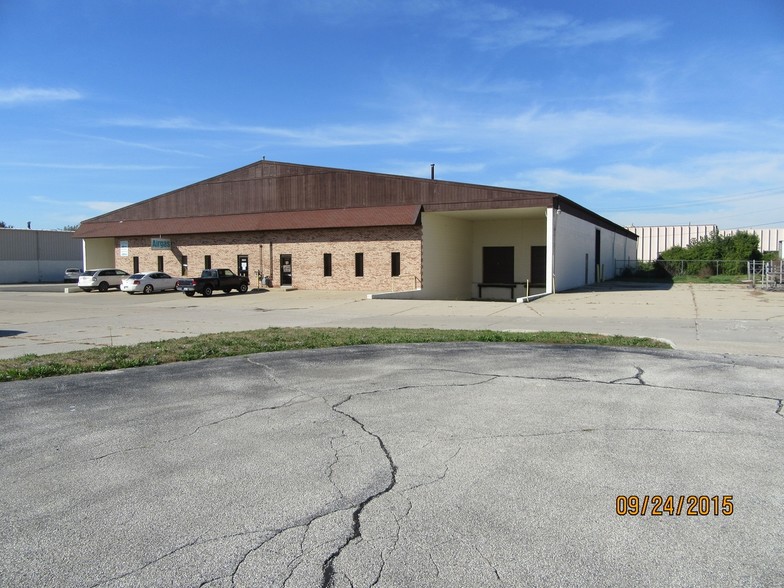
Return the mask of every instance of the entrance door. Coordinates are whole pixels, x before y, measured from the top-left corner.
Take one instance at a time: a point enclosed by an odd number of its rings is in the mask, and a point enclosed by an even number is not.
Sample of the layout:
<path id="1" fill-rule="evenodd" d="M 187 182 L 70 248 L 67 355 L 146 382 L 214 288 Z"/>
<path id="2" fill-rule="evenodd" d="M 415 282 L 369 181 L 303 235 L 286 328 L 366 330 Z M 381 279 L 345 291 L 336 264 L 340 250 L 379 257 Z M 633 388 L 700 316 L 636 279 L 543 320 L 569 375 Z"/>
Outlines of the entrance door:
<path id="1" fill-rule="evenodd" d="M 601 265 L 601 233 L 599 229 L 595 229 L 595 282 L 599 282 L 601 278 L 600 263 Z"/>
<path id="2" fill-rule="evenodd" d="M 514 283 L 514 247 L 483 247 L 483 283 L 508 284 Z"/>
<path id="3" fill-rule="evenodd" d="M 531 286 L 544 287 L 546 283 L 547 246 L 531 246 Z"/>
<path id="4" fill-rule="evenodd" d="M 238 275 L 246 277 L 248 276 L 249 263 L 247 255 L 237 255 L 237 271 Z"/>
<path id="5" fill-rule="evenodd" d="M 292 285 L 292 258 L 291 254 L 280 254 L 280 282 L 281 286 Z"/>

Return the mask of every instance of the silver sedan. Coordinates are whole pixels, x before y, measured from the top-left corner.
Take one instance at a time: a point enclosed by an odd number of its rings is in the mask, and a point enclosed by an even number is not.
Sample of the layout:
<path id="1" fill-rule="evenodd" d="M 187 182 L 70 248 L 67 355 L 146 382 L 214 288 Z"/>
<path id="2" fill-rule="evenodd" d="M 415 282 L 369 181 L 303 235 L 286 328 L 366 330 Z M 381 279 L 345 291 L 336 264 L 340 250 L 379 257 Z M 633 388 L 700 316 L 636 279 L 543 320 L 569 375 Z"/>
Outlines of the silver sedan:
<path id="1" fill-rule="evenodd" d="M 177 279 L 163 272 L 149 272 L 134 274 L 122 280 L 120 287 L 121 290 L 130 294 L 140 292 L 147 294 L 154 292 L 168 290 L 174 290 Z"/>

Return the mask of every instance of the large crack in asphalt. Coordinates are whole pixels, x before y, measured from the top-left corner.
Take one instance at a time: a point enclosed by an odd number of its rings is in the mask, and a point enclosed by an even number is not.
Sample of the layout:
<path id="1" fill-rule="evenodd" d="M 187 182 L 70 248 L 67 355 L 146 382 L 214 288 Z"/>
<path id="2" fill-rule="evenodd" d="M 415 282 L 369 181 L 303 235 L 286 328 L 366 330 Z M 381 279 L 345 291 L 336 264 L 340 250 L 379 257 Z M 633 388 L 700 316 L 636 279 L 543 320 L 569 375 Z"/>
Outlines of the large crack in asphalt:
<path id="1" fill-rule="evenodd" d="M 433 368 L 434 370 L 449 373 L 457 373 L 479 377 L 517 379 L 531 381 L 569 382 L 614 385 L 641 386 L 654 389 L 708 394 L 722 396 L 732 396 L 743 398 L 766 400 L 775 402 L 777 407 L 774 412 L 782 417 L 782 407 L 784 403 L 784 398 L 780 397 L 729 391 L 720 391 L 698 388 L 690 388 L 652 384 L 642 379 L 645 373 L 642 368 L 635 366 L 636 374 L 632 376 L 608 381 L 570 376 L 554 376 L 550 377 L 471 372 L 462 370 Z"/>
<path id="2" fill-rule="evenodd" d="M 373 500 L 389 492 L 397 482 L 397 467 L 388 448 L 381 437 L 367 428 L 365 424 L 349 413 L 339 408 L 348 402 L 354 397 L 351 395 L 331 406 L 332 411 L 342 415 L 356 424 L 367 434 L 375 439 L 384 455 L 389 469 L 389 480 L 386 486 L 379 491 L 369 495 L 356 507 L 352 514 L 352 525 L 351 532 L 343 544 L 330 554 L 323 564 L 322 588 L 328 588 L 333 586 L 335 571 L 335 561 L 348 546 L 361 537 L 361 522 L 360 518 L 363 511 Z"/>
<path id="3" fill-rule="evenodd" d="M 329 588 L 334 586 L 335 574 L 335 562 L 345 549 L 362 538 L 361 523 L 361 514 L 370 503 L 392 491 L 397 483 L 397 473 L 398 467 L 393 458 L 391 453 L 381 436 L 368 429 L 366 425 L 356 417 L 340 407 L 348 403 L 356 397 L 387 392 L 392 392 L 427 387 L 432 387 L 432 385 L 414 384 L 385 389 L 376 389 L 349 395 L 331 406 L 332 411 L 341 415 L 357 425 L 366 434 L 375 439 L 387 462 L 389 481 L 383 489 L 369 495 L 361 502 L 357 506 L 352 515 L 352 524 L 351 531 L 344 542 L 325 560 L 322 569 L 322 588 Z M 462 384 L 439 384 L 435 386 L 446 386 L 459 387 L 480 385 L 498 378 L 498 375 L 480 375 L 481 381 Z M 380 580 L 385 564 L 385 560 L 382 549 L 381 565 L 375 578 L 369 586 L 375 586 Z M 398 526 L 398 540 L 399 538 L 399 520 L 397 520 Z M 351 579 L 347 578 L 349 583 L 353 586 Z M 440 479 L 446 476 L 445 472 Z"/>
<path id="4" fill-rule="evenodd" d="M 398 466 L 388 446 L 380 435 L 347 409 L 347 405 L 355 398 L 372 394 L 436 387 L 468 387 L 481 385 L 497 379 L 517 379 L 533 381 L 592 383 L 608 385 L 637 386 L 668 390 L 724 395 L 776 401 L 776 415 L 784 417 L 784 399 L 736 392 L 722 392 L 650 384 L 644 380 L 645 370 L 635 365 L 635 375 L 607 381 L 567 376 L 545 377 L 476 372 L 451 369 L 430 369 L 433 371 L 472 376 L 480 380 L 466 383 L 416 384 L 369 390 L 348 395 L 330 406 L 330 410 L 351 423 L 375 441 L 382 455 L 386 472 L 386 484 L 380 489 L 372 490 L 360 502 L 352 502 L 342 492 L 333 479 L 334 468 L 340 460 L 340 451 L 335 445 L 336 440 L 347 435 L 344 427 L 338 435 L 329 437 L 334 459 L 326 468 L 326 475 L 340 496 L 311 514 L 299 518 L 284 527 L 209 538 L 199 538 L 183 544 L 135 569 L 97 583 L 93 587 L 130 576 L 192 547 L 242 536 L 260 535 L 260 540 L 238 557 L 230 573 L 211 578 L 201 583 L 202 587 L 221 580 L 230 579 L 233 587 L 240 571 L 248 558 L 288 531 L 303 529 L 299 552 L 286 566 L 288 573 L 281 585 L 285 586 L 308 554 L 304 542 L 312 525 L 325 517 L 341 513 L 351 513 L 350 529 L 343 538 L 335 537 L 316 546 L 320 548 L 333 543 L 337 545 L 322 562 L 321 588 L 333 588 L 340 573 L 352 587 L 353 582 L 346 572 L 340 572 L 337 568 L 338 558 L 352 545 L 362 541 L 362 515 L 370 504 L 391 492 L 395 492 L 409 503 L 408 509 L 400 517 L 394 515 L 396 527 L 391 547 L 381 549 L 379 567 L 369 587 L 376 586 L 381 580 L 389 555 L 395 551 L 400 540 L 401 524 L 411 511 L 412 501 L 404 495 L 419 488 L 443 481 L 448 474 L 449 464 L 460 452 L 460 447 L 445 461 L 443 470 L 432 479 L 407 488 L 396 489 Z M 297 389 L 298 394 L 277 405 L 251 409 L 198 426 L 188 433 L 167 441 L 168 443 L 189 437 L 208 427 L 259 412 L 277 410 L 317 399 Z M 482 436 L 484 438 L 552 436 L 593 432 L 592 428 L 576 428 L 568 430 L 518 435 Z M 654 427 L 637 427 L 612 430 L 657 431 L 694 433 L 717 433 L 713 431 L 658 429 Z M 479 556 L 489 566 L 497 580 L 502 581 L 499 571 L 483 553 L 475 548 Z M 117 451 L 93 459 L 102 459 L 114 454 L 145 448 L 140 447 Z M 437 563 L 430 557 L 438 578 L 440 572 Z M 476 438 L 467 437 L 463 440 L 469 441 Z"/>

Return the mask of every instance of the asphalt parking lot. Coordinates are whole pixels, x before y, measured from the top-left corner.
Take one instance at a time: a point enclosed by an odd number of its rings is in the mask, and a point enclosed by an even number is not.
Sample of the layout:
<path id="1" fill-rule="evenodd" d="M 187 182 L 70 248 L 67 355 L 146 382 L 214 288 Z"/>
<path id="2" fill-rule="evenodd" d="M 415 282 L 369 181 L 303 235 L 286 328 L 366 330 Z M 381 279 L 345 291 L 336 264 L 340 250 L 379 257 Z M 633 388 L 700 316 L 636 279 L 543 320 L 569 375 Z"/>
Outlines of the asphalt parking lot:
<path id="1" fill-rule="evenodd" d="M 560 293 L 525 304 L 485 301 L 369 300 L 365 292 L 282 291 L 278 290 L 189 298 L 175 291 L 148 295 L 129 295 L 118 291 L 84 293 L 72 285 L 0 286 L 0 359 L 32 353 L 39 354 L 198 335 L 204 333 L 276 327 L 424 327 L 532 331 L 553 330 L 654 337 L 668 341 L 678 350 L 784 357 L 784 291 L 773 292 L 750 289 L 741 285 L 635 284 L 608 282 L 597 288 Z M 62 293 L 67 286 L 71 293 Z"/>
<path id="2" fill-rule="evenodd" d="M 368 300 L 360 293 L 275 292 L 187 299 L 178 293 L 135 297 L 118 293 L 0 292 L 4 310 L 3 354 L 106 345 L 205 332 L 277 326 L 423 326 L 525 329 L 572 325 L 572 330 L 660 336 L 674 342 L 675 351 L 553 346 L 464 344 L 363 347 L 276 353 L 0 385 L 0 521 L 0 586 L 368 586 L 780 586 L 784 520 L 784 471 L 778 458 L 784 444 L 782 332 L 782 295 L 735 288 L 676 287 L 664 290 L 615 290 L 566 293 L 529 304 Z"/>

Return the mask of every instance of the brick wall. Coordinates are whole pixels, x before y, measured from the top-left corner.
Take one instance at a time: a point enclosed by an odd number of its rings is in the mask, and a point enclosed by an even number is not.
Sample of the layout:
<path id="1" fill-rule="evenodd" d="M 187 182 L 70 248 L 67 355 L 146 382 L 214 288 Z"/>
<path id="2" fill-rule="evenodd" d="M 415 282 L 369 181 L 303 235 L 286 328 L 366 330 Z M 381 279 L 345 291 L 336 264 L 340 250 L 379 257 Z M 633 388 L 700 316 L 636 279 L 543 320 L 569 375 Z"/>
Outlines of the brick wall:
<path id="1" fill-rule="evenodd" d="M 180 276 L 182 257 L 187 255 L 189 276 L 198 276 L 203 268 L 206 254 L 211 256 L 211 267 L 216 268 L 224 267 L 237 271 L 238 255 L 248 255 L 251 285 L 256 286 L 256 270 L 272 277 L 274 286 L 280 286 L 280 255 L 292 255 L 292 286 L 302 289 L 388 291 L 410 290 L 421 285 L 421 226 L 402 226 L 347 229 L 330 229 L 200 235 L 178 235 L 171 238 L 172 250 L 151 250 L 151 237 L 142 237 L 121 239 L 128 242 L 128 256 L 120 256 L 120 239 L 115 240 L 115 253 L 116 267 L 132 273 L 134 256 L 139 257 L 139 271 L 157 271 L 159 255 L 163 257 L 164 272 Z M 391 277 L 391 257 L 393 252 L 400 253 L 400 277 Z M 364 253 L 364 277 L 355 276 L 355 253 Z M 330 253 L 332 258 L 332 276 L 324 277 L 324 253 Z"/>

